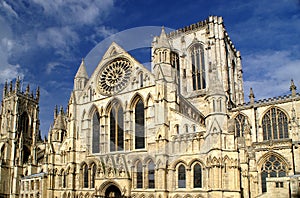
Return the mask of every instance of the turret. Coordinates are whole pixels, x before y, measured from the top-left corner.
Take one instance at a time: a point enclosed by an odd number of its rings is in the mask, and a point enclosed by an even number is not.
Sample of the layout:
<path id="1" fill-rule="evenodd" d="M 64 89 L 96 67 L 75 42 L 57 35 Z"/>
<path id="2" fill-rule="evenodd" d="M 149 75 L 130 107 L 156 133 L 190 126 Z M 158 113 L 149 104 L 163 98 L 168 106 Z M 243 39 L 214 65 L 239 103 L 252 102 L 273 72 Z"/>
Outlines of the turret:
<path id="1" fill-rule="evenodd" d="M 74 91 L 79 91 L 83 90 L 89 78 L 87 73 L 85 63 L 83 58 L 82 61 L 76 74 L 74 80 Z"/>
<path id="2" fill-rule="evenodd" d="M 161 33 L 159 37 L 155 37 L 152 43 L 152 59 L 153 57 L 152 63 L 153 63 L 152 67 L 157 79 L 164 79 L 169 82 L 174 80 L 174 69 L 172 68 L 171 61 L 171 47 L 166 34 L 163 26 L 162 29 Z"/>
<path id="3" fill-rule="evenodd" d="M 291 79 L 291 83 L 290 90 L 293 98 L 294 97 L 296 96 L 296 87 L 294 83 L 293 79 Z"/>
<path id="4" fill-rule="evenodd" d="M 64 139 L 66 135 L 66 127 L 65 114 L 63 108 L 64 107 L 61 107 L 59 112 L 57 115 L 57 108 L 56 106 L 55 113 L 54 112 L 55 116 L 54 124 L 52 128 L 52 134 L 51 138 L 52 142 L 62 142 Z"/>

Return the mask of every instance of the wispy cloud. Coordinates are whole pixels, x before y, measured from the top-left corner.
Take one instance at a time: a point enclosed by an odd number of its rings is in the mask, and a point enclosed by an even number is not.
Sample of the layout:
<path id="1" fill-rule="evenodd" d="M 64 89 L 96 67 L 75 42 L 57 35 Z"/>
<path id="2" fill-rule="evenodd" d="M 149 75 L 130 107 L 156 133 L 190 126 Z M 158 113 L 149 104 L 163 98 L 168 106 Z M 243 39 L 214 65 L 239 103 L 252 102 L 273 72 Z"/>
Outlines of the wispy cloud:
<path id="1" fill-rule="evenodd" d="M 34 2 L 42 7 L 44 11 L 44 14 L 52 17 L 59 20 L 62 23 L 66 25 L 71 24 L 76 24 L 80 25 L 91 24 L 98 20 L 102 20 L 103 15 L 106 15 L 113 6 L 114 2 L 113 0 L 102 0 L 101 2 L 92 0 L 79 1 L 77 0 L 65 0 L 67 1 L 57 0 L 48 1 L 42 0 L 32 0 Z"/>
<path id="2" fill-rule="evenodd" d="M 79 39 L 77 33 L 68 27 L 59 28 L 57 27 L 50 27 L 52 28 L 47 28 L 46 30 L 38 32 L 37 35 L 37 41 L 40 46 L 50 48 L 64 48 L 73 44 L 77 43 Z"/>
<path id="3" fill-rule="evenodd" d="M 290 80 L 294 79 L 296 84 L 300 85 L 300 78 L 299 80 L 300 72 L 299 68 L 300 64 L 300 57 L 294 57 L 292 51 L 267 51 L 265 52 L 255 53 L 244 57 L 244 70 L 247 75 L 245 79 L 245 87 L 246 97 L 249 93 L 250 86 L 253 88 L 257 99 L 268 98 L 268 97 L 277 96 L 289 93 Z"/>
<path id="4" fill-rule="evenodd" d="M 7 10 L 12 16 L 17 17 L 18 17 L 18 15 L 15 11 L 10 5 L 5 2 L 7 1 L 3 1 L 1 5 L 2 7 L 3 5 L 3 8 Z"/>

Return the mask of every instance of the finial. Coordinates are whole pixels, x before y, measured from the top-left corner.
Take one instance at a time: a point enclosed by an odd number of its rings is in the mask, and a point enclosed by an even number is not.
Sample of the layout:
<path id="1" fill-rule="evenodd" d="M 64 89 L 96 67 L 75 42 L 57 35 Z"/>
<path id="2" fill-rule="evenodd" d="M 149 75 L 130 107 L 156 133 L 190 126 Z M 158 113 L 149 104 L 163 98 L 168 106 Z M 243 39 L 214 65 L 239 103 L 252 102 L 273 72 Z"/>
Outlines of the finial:
<path id="1" fill-rule="evenodd" d="M 254 104 L 254 97 L 255 99 L 254 93 L 252 87 L 250 89 L 249 100 L 250 98 L 250 103 L 253 104 Z"/>
<path id="2" fill-rule="evenodd" d="M 15 90 L 16 92 L 20 92 L 20 80 L 19 75 L 16 80 L 15 86 Z"/>
<path id="3" fill-rule="evenodd" d="M 28 83 L 25 91 L 25 93 L 28 95 L 30 91 L 30 87 Z"/>
<path id="4" fill-rule="evenodd" d="M 8 87 L 7 82 L 6 80 L 5 83 L 3 93 L 3 98 L 7 93 L 7 85 Z"/>
<path id="5" fill-rule="evenodd" d="M 36 92 L 36 100 L 40 101 L 39 100 L 40 96 L 40 89 L 38 85 Z"/>
<path id="6" fill-rule="evenodd" d="M 55 105 L 54 114 L 54 119 L 56 119 L 58 114 L 58 109 L 57 105 Z"/>
<path id="7" fill-rule="evenodd" d="M 12 92 L 12 81 L 10 81 L 9 90 L 9 92 Z"/>
<path id="8" fill-rule="evenodd" d="M 290 90 L 292 93 L 293 98 L 295 95 L 296 97 L 296 87 L 294 83 L 293 79 L 291 79 L 291 83 Z"/>
<path id="9" fill-rule="evenodd" d="M 62 115 L 64 113 L 63 106 L 61 106 L 60 109 L 60 114 Z"/>

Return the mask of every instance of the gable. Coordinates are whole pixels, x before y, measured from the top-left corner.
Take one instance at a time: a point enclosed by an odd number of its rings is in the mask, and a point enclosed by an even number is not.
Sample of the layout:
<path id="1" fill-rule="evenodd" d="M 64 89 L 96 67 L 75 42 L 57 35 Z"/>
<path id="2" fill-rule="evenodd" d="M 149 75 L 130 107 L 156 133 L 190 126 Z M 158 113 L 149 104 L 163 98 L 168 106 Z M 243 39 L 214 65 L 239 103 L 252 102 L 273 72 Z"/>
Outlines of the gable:
<path id="1" fill-rule="evenodd" d="M 81 99 L 88 98 L 89 101 L 106 97 L 113 96 L 113 95 L 133 91 L 143 87 L 151 86 L 155 85 L 155 78 L 153 74 L 144 66 L 135 59 L 120 46 L 113 42 L 106 52 L 94 71 L 86 85 L 80 97 Z"/>

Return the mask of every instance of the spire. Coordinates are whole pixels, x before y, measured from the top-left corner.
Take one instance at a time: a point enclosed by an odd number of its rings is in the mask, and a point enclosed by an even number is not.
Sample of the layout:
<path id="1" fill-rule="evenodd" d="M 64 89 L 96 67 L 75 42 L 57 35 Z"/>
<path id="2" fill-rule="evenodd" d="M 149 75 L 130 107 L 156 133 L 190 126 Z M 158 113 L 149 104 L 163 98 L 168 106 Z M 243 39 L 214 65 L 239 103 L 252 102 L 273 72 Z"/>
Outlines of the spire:
<path id="1" fill-rule="evenodd" d="M 58 115 L 58 108 L 56 104 L 54 111 L 54 119 L 56 119 Z"/>
<path id="2" fill-rule="evenodd" d="M 291 79 L 290 91 L 292 92 L 292 97 L 295 97 L 296 95 L 296 87 L 294 83 L 293 79 Z"/>
<path id="3" fill-rule="evenodd" d="M 64 114 L 63 107 L 62 108 L 61 106 L 60 111 L 54 123 L 53 129 L 58 129 L 65 130 Z"/>
<path id="4" fill-rule="evenodd" d="M 28 95 L 30 91 L 30 88 L 29 83 L 26 88 L 25 94 Z"/>
<path id="5" fill-rule="evenodd" d="M 36 92 L 36 100 L 40 101 L 39 100 L 40 96 L 40 89 L 38 85 Z"/>
<path id="6" fill-rule="evenodd" d="M 82 57 L 82 61 L 77 72 L 75 76 L 75 78 L 83 78 L 87 79 L 89 78 L 87 73 L 85 63 L 83 58 Z"/>
<path id="7" fill-rule="evenodd" d="M 7 92 L 8 84 L 6 80 L 4 87 L 3 94 L 3 98 L 6 96 Z"/>
<path id="8" fill-rule="evenodd" d="M 20 80 L 19 75 L 16 80 L 15 86 L 15 90 L 16 94 L 18 92 L 20 92 Z"/>
<path id="9" fill-rule="evenodd" d="M 249 100 L 250 98 L 250 104 L 254 104 L 254 98 L 255 98 L 252 87 L 250 89 Z"/>
<path id="10" fill-rule="evenodd" d="M 165 29 L 163 25 L 160 36 L 158 37 L 157 42 L 156 48 L 170 48 L 170 46 L 167 36 L 165 32 Z"/>
<path id="11" fill-rule="evenodd" d="M 10 81 L 9 88 L 9 92 L 12 92 L 12 86 L 13 88 L 12 84 L 12 81 Z"/>

